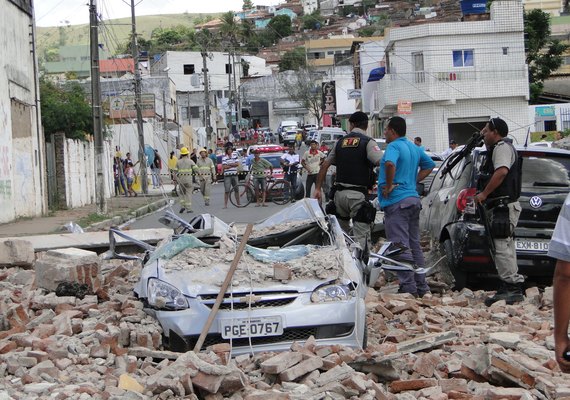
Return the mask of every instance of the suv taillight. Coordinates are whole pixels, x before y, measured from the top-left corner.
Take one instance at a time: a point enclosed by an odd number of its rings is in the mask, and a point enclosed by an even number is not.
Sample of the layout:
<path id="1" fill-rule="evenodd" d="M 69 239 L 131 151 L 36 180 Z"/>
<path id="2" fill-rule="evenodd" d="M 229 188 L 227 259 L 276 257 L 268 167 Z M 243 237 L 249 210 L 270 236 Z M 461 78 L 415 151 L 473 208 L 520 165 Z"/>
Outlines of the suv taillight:
<path id="1" fill-rule="evenodd" d="M 476 194 L 476 188 L 469 188 L 461 190 L 457 198 L 456 205 L 459 212 L 467 214 L 475 214 L 475 207 L 474 198 Z"/>

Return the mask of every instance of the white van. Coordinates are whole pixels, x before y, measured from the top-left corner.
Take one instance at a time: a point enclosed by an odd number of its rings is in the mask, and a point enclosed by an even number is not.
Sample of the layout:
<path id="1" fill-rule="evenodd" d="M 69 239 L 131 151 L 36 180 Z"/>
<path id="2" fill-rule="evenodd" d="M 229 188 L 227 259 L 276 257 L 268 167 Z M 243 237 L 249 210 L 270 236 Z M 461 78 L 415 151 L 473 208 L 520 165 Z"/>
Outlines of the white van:
<path id="1" fill-rule="evenodd" d="M 293 120 L 284 120 L 286 121 L 281 121 L 278 128 L 278 132 L 281 133 L 285 132 L 285 131 L 294 129 L 298 129 L 298 122 Z"/>
<path id="2" fill-rule="evenodd" d="M 311 139 L 316 141 L 320 144 L 324 142 L 331 142 L 331 141 L 335 142 L 346 134 L 341 128 L 326 128 L 317 131 L 313 134 Z"/>

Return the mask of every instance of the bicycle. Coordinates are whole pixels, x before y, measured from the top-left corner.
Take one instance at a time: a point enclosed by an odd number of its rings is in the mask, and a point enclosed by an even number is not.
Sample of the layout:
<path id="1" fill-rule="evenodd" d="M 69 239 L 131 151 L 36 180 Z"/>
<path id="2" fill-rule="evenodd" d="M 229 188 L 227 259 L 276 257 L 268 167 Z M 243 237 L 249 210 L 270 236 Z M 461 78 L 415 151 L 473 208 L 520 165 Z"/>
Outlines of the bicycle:
<path id="1" fill-rule="evenodd" d="M 238 183 L 237 186 L 232 187 L 229 198 L 231 204 L 239 208 L 247 207 L 251 202 L 257 201 L 255 194 L 255 190 L 253 186 L 253 180 L 249 174 L 244 183 Z M 273 177 L 269 177 L 270 181 L 267 183 L 270 183 L 266 191 L 266 200 L 269 200 L 278 205 L 283 205 L 287 203 L 291 200 L 290 191 L 291 183 L 283 179 L 274 179 Z"/>

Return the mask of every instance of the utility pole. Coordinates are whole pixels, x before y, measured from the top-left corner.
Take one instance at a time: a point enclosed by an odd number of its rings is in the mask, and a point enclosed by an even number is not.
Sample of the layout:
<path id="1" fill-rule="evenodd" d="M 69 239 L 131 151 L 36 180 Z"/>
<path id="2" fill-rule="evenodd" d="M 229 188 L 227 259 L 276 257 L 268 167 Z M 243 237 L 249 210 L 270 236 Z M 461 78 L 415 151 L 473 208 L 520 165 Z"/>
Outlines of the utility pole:
<path id="1" fill-rule="evenodd" d="M 209 90 L 209 83 L 207 63 L 207 51 L 203 50 L 201 53 L 203 62 L 203 70 L 202 68 L 204 83 L 204 93 L 205 115 L 205 126 L 206 130 L 208 147 L 215 148 L 215 147 L 212 141 L 212 134 L 213 130 L 210 124 L 210 113 Z"/>
<path id="2" fill-rule="evenodd" d="M 106 190 L 106 180 L 104 156 L 104 143 L 102 129 L 102 123 L 103 117 L 101 103 L 100 74 L 99 65 L 98 31 L 97 10 L 96 0 L 90 0 L 89 13 L 90 11 L 90 39 L 91 73 L 92 108 L 93 122 L 93 126 L 95 141 L 95 159 L 96 181 L 96 195 L 97 213 L 101 215 L 107 214 L 107 203 L 105 194 Z"/>
<path id="3" fill-rule="evenodd" d="M 232 84 L 232 76 L 233 68 L 231 56 L 231 48 L 228 48 L 228 68 L 229 66 L 228 75 L 228 105 L 230 113 L 230 133 L 229 137 L 233 137 L 234 132 L 233 129 L 234 126 L 233 121 L 234 107 L 233 107 Z"/>
<path id="4" fill-rule="evenodd" d="M 233 51 L 232 54 L 232 67 L 231 67 L 233 78 L 233 90 L 234 108 L 236 115 L 236 128 L 238 134 L 240 130 L 240 123 L 241 117 L 238 113 L 239 96 L 236 78 L 236 68 L 235 55 L 235 51 Z"/>
<path id="5" fill-rule="evenodd" d="M 137 121 L 137 129 L 139 141 L 139 157 L 141 177 L 141 186 L 143 194 L 148 194 L 147 167 L 145 152 L 145 147 L 142 114 L 141 105 L 142 101 L 141 96 L 141 80 L 142 80 L 139 68 L 139 59 L 137 37 L 136 28 L 135 7 L 134 0 L 131 0 L 132 35 L 132 48 L 134 64 L 134 77 L 135 105 Z"/>

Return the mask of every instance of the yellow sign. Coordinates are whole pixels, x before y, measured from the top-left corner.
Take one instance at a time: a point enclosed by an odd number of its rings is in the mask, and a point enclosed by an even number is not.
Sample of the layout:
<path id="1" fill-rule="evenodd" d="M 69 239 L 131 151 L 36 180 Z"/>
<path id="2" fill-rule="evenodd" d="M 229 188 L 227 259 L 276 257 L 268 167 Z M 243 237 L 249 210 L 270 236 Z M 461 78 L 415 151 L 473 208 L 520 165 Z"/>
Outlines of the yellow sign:
<path id="1" fill-rule="evenodd" d="M 410 101 L 402 100 L 398 100 L 397 110 L 398 114 L 411 114 L 412 112 L 412 102 Z"/>

